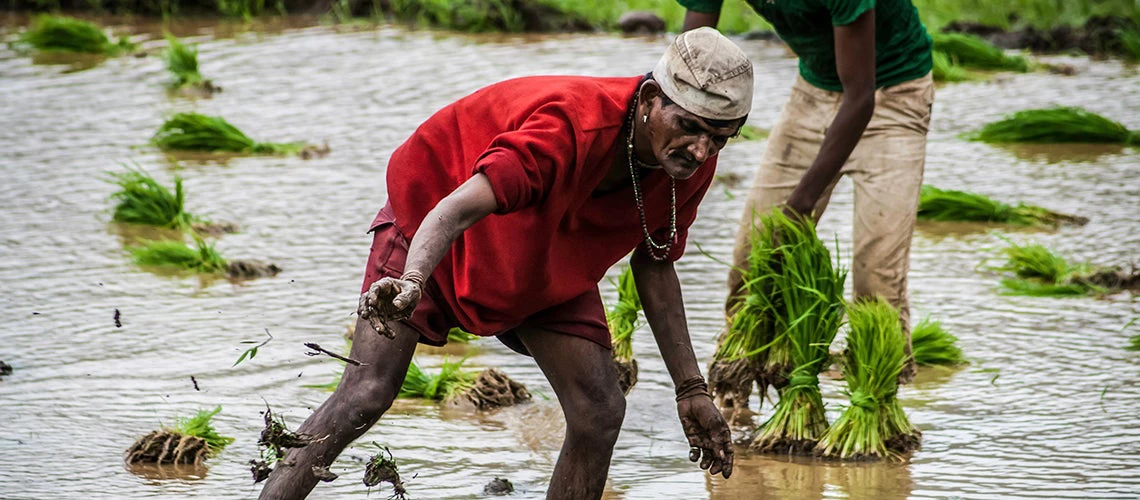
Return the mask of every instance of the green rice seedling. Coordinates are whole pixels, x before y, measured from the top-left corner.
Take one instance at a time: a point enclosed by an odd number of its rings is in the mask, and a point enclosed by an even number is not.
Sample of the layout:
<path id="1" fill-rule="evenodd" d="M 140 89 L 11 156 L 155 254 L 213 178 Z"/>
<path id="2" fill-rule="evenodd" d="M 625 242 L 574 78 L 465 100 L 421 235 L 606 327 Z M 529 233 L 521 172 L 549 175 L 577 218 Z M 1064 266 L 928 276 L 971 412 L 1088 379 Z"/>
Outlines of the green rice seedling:
<path id="1" fill-rule="evenodd" d="M 757 221 L 755 214 L 750 239 L 751 244 L 746 269 L 742 269 L 742 288 L 736 298 L 737 302 L 730 314 L 728 328 L 720 338 L 709 371 L 709 385 L 718 404 L 726 414 L 747 409 L 753 385 L 757 385 L 762 400 L 770 384 L 766 368 L 769 352 L 768 348 L 776 338 L 776 315 L 781 308 L 778 302 L 782 297 L 774 293 L 776 276 L 765 271 L 776 254 L 774 227 Z"/>
<path id="2" fill-rule="evenodd" d="M 234 442 L 234 438 L 220 435 L 214 428 L 211 422 L 212 418 L 223 410 L 220 405 L 211 410 L 199 410 L 194 417 L 186 418 L 179 418 L 173 431 L 184 435 L 197 437 L 205 440 L 211 455 L 215 455 L 227 446 Z"/>
<path id="3" fill-rule="evenodd" d="M 842 365 L 850 403 L 820 439 L 815 452 L 827 457 L 842 459 L 880 459 L 899 460 L 919 446 L 921 433 L 911 425 L 897 398 L 898 379 L 905 362 L 905 337 L 901 328 L 898 311 L 880 297 L 848 306 L 847 313 L 849 327 Z"/>
<path id="4" fill-rule="evenodd" d="M 256 142 L 222 118 L 187 112 L 176 114 L 166 120 L 152 139 L 155 145 L 164 150 L 174 150 L 241 153 L 250 154 L 298 154 L 304 147 L 304 143 L 282 143 Z"/>
<path id="5" fill-rule="evenodd" d="M 990 268 L 996 271 L 1013 275 L 1000 281 L 1006 295 L 1044 296 L 1075 296 L 1106 293 L 1117 290 L 1140 287 L 1140 273 L 1128 273 L 1116 267 L 1095 266 L 1088 263 L 1073 264 L 1038 243 L 1017 244 L 1007 240 L 1009 246 L 1001 250 L 1007 259 L 1004 264 Z"/>
<path id="6" fill-rule="evenodd" d="M 1140 351 L 1140 335 L 1135 335 L 1130 337 L 1128 345 L 1125 348 L 1125 350 L 1132 351 Z"/>
<path id="7" fill-rule="evenodd" d="M 776 336 L 767 363 L 772 366 L 772 357 L 777 346 L 786 346 L 788 363 L 782 372 L 768 375 L 770 381 L 778 378 L 784 385 L 780 390 L 780 398 L 771 417 L 762 426 L 751 444 L 754 449 L 767 452 L 790 453 L 811 451 L 828 426 L 818 382 L 818 374 L 827 367 L 830 345 L 843 322 L 843 293 L 847 271 L 833 262 L 828 248 L 816 235 L 814 223 L 809 219 L 793 220 L 780 211 L 776 210 L 762 220 L 765 226 L 772 227 L 779 245 L 774 256 L 762 265 L 761 273 L 774 276 L 773 293 L 761 298 L 774 313 Z"/>
<path id="8" fill-rule="evenodd" d="M 955 190 L 945 190 L 929 185 L 922 185 L 919 207 L 917 217 L 922 220 L 945 221 L 992 222 L 1024 226 L 1055 227 L 1064 223 L 1079 225 L 1087 224 L 1087 218 L 1058 213 L 1044 208 L 1025 204 L 1010 205 L 979 194 Z"/>
<path id="9" fill-rule="evenodd" d="M 916 325 L 911 332 L 912 351 L 916 364 L 921 366 L 944 365 L 958 365 L 966 362 L 961 350 L 957 344 L 958 338 L 945 330 L 939 321 L 926 318 Z"/>
<path id="10" fill-rule="evenodd" d="M 998 48 L 975 36 L 961 33 L 937 33 L 931 35 L 933 40 L 933 50 L 945 54 L 952 63 L 961 67 L 988 70 L 1003 70 L 1019 72 L 1026 72 L 1030 70 L 1030 63 L 1025 57 L 1007 55 L 1002 49 Z"/>
<path id="11" fill-rule="evenodd" d="M 158 227 L 182 230 L 190 228 L 193 223 L 203 221 L 187 212 L 184 207 L 185 197 L 181 177 L 174 175 L 174 190 L 170 189 L 158 182 L 151 175 L 139 168 L 129 169 L 125 172 L 111 174 L 111 181 L 119 186 L 119 190 L 110 196 L 115 205 L 112 219 L 117 222 L 148 225 Z"/>
<path id="12" fill-rule="evenodd" d="M 633 332 L 638 328 L 639 313 L 642 307 L 631 268 L 626 267 L 620 274 L 617 285 L 618 300 L 607 314 L 607 322 L 611 333 L 612 353 L 618 375 L 619 385 L 624 394 L 628 394 L 637 381 L 638 373 L 638 366 L 633 356 L 632 343 Z"/>
<path id="13" fill-rule="evenodd" d="M 116 42 L 112 42 L 101 27 L 91 22 L 70 17 L 43 14 L 34 18 L 30 27 L 20 35 L 20 42 L 42 51 L 71 52 L 114 55 L 133 49 L 134 45 L 125 37 Z"/>
<path id="14" fill-rule="evenodd" d="M 479 338 L 479 336 L 468 332 L 458 327 L 454 327 L 449 330 L 447 337 L 447 342 L 452 343 L 467 344 Z"/>
<path id="15" fill-rule="evenodd" d="M 443 363 L 439 373 L 432 375 L 425 373 L 414 361 L 410 363 L 406 376 L 398 395 L 401 398 L 413 398 L 435 400 L 449 400 L 462 391 L 472 386 L 478 374 L 477 372 L 466 371 L 461 368 L 466 359 L 453 362 L 447 359 Z"/>
<path id="16" fill-rule="evenodd" d="M 1057 107 L 1044 109 L 1023 110 L 1007 116 L 1001 120 L 987 124 L 977 131 L 966 135 L 967 139 L 991 143 L 1117 143 L 1121 144 L 1140 143 L 1140 135 L 1130 131 L 1120 123 L 1077 107 Z"/>
<path id="17" fill-rule="evenodd" d="M 166 33 L 167 46 L 162 53 L 162 57 L 167 69 L 173 77 L 170 86 L 175 89 L 185 87 L 195 86 L 211 90 L 215 88 L 209 81 L 204 79 L 199 70 L 198 59 L 198 46 L 188 46 L 169 33 Z"/>
<path id="18" fill-rule="evenodd" d="M 1140 31 L 1133 29 L 1120 29 L 1117 31 L 1121 52 L 1125 59 L 1135 62 L 1140 60 Z"/>
<path id="19" fill-rule="evenodd" d="M 936 49 L 932 54 L 933 62 L 932 76 L 935 81 L 944 82 L 959 82 L 972 80 L 974 79 L 966 69 L 954 63 L 948 55 L 944 52 Z"/>
<path id="20" fill-rule="evenodd" d="M 764 139 L 769 136 L 769 131 L 761 128 L 746 124 L 740 128 L 738 133 L 734 138 L 741 141 L 755 141 Z"/>
<path id="21" fill-rule="evenodd" d="M 136 263 L 141 266 L 149 266 L 170 268 L 205 274 L 226 272 L 228 268 L 228 263 L 215 249 L 213 244 L 207 243 L 200 237 L 194 236 L 195 247 L 191 247 L 183 242 L 179 241 L 151 241 L 140 247 L 131 249 L 130 251 Z"/>

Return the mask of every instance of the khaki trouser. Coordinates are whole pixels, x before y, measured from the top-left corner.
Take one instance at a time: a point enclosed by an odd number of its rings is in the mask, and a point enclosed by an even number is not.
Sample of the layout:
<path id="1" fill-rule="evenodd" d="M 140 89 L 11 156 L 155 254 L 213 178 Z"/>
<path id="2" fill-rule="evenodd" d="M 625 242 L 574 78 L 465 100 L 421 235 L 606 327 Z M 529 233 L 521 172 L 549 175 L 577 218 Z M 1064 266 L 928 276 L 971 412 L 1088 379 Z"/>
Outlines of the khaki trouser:
<path id="1" fill-rule="evenodd" d="M 856 298 L 880 295 L 899 309 L 903 326 L 909 333 L 909 306 L 907 296 L 907 275 L 909 268 L 909 254 L 924 170 L 926 141 L 934 95 L 933 79 L 929 73 L 925 77 L 876 90 L 874 114 L 860 141 L 840 171 L 851 178 L 855 185 L 853 238 L 854 250 L 851 273 Z M 817 88 L 798 77 L 784 110 L 769 138 L 766 150 L 746 203 L 734 250 L 734 266 L 728 278 L 730 297 L 725 309 L 730 311 L 735 303 L 732 297 L 741 287 L 741 269 L 746 268 L 750 245 L 749 238 L 754 213 L 762 214 L 785 202 L 817 156 L 825 134 L 840 106 L 842 94 Z M 825 191 L 815 207 L 814 215 L 818 220 L 826 208 L 834 186 L 834 181 Z"/>

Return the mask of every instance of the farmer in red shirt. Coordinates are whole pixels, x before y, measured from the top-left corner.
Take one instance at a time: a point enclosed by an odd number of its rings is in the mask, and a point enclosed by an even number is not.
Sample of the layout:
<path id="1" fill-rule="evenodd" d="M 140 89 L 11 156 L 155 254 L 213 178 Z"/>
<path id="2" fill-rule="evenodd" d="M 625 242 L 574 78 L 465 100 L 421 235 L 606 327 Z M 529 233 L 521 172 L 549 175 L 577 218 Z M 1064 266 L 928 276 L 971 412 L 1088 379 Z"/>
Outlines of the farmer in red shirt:
<path id="1" fill-rule="evenodd" d="M 365 279 L 351 357 L 367 364 L 347 367 L 336 391 L 298 430 L 318 439 L 308 446 L 290 451 L 265 484 L 261 498 L 302 498 L 317 484 L 312 467 L 329 466 L 342 450 L 378 420 L 396 397 L 418 341 L 441 346 L 453 325 L 482 336 L 496 336 L 514 350 L 533 356 L 553 387 L 566 418 L 566 435 L 546 498 L 599 498 L 626 408 L 610 352 L 610 338 L 597 285 L 611 266 L 628 255 L 645 313 L 676 388 L 678 414 L 691 447 L 690 458 L 714 474 L 731 475 L 733 452 L 729 430 L 709 396 L 690 342 L 674 261 L 681 257 L 698 206 L 714 176 L 716 154 L 740 128 L 752 106 L 752 66 L 741 50 L 713 29 L 701 29 L 682 34 L 670 46 L 650 76 L 629 78 L 535 77 L 515 79 L 487 87 L 435 113 L 392 155 L 387 174 L 388 202 L 371 225 L 375 234 Z"/>

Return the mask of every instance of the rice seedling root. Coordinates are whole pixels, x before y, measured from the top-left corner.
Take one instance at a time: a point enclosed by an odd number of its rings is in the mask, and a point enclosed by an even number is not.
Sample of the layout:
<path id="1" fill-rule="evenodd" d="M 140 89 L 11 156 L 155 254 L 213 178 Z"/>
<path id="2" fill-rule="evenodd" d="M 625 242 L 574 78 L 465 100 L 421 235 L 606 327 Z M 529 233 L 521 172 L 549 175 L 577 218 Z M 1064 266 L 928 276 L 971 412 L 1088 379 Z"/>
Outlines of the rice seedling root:
<path id="1" fill-rule="evenodd" d="M 730 413 L 735 414 L 748 409 L 754 382 L 761 386 L 760 396 L 762 398 L 767 385 L 757 378 L 758 373 L 749 360 L 741 358 L 734 360 L 714 360 L 710 366 L 708 381 L 712 394 L 717 405 L 728 419 Z"/>
<path id="2" fill-rule="evenodd" d="M 393 493 L 392 498 L 401 500 L 406 498 L 406 489 L 399 473 L 397 465 L 391 452 L 385 447 L 370 458 L 366 466 L 363 482 L 366 486 L 370 488 L 385 482 L 391 484 L 393 488 Z"/>
<path id="3" fill-rule="evenodd" d="M 1088 274 L 1075 276 L 1070 280 L 1072 284 L 1090 286 L 1110 290 L 1135 290 L 1140 289 L 1140 270 L 1133 269 L 1131 272 L 1116 268 L 1102 268 Z"/>
<path id="4" fill-rule="evenodd" d="M 308 435 L 295 433 L 287 429 L 282 418 L 275 416 L 272 411 L 267 408 L 264 414 L 265 426 L 260 436 L 257 444 L 267 450 L 271 461 L 280 460 L 284 455 L 284 450 L 288 448 L 299 448 L 304 447 L 313 442 L 313 437 Z"/>
<path id="5" fill-rule="evenodd" d="M 196 222 L 191 224 L 191 230 L 199 235 L 216 238 L 226 234 L 232 234 L 240 231 L 240 227 L 237 223 L 229 222 Z"/>
<path id="6" fill-rule="evenodd" d="M 273 469 L 266 460 L 250 460 L 249 463 L 251 465 L 250 470 L 253 478 L 254 484 L 260 483 L 268 478 Z"/>
<path id="7" fill-rule="evenodd" d="M 470 402 L 477 410 L 490 410 L 508 406 L 512 406 L 530 400 L 532 396 L 523 385 L 510 379 L 507 375 L 494 368 L 488 368 L 479 374 L 472 386 L 455 395 L 453 403 Z"/>
<path id="8" fill-rule="evenodd" d="M 625 395 L 629 394 L 632 388 L 638 382 L 638 365 L 636 359 L 622 360 L 614 358 L 614 365 L 618 375 L 618 379 L 619 387 Z"/>
<path id="9" fill-rule="evenodd" d="M 298 153 L 301 159 L 306 160 L 324 157 L 328 155 L 331 151 L 331 149 L 326 140 L 322 145 L 306 145 Z"/>
<path id="10" fill-rule="evenodd" d="M 250 279 L 262 277 L 274 276 L 281 272 L 281 268 L 271 263 L 266 263 L 256 260 L 233 260 L 228 262 L 226 269 L 226 273 L 229 278 L 238 280 L 245 279 Z"/>
<path id="11" fill-rule="evenodd" d="M 164 430 L 156 430 L 138 439 L 126 452 L 126 462 L 130 464 L 143 463 L 166 464 L 184 464 L 201 465 L 210 453 L 206 440 L 198 437 L 185 435 L 175 432 Z"/>
<path id="12" fill-rule="evenodd" d="M 487 495 L 494 495 L 498 496 L 509 495 L 514 492 L 514 488 L 512 484 L 508 479 L 496 477 L 484 486 L 483 492 Z"/>
<path id="13" fill-rule="evenodd" d="M 0 360 L 0 376 L 4 376 L 9 375 L 13 373 L 13 367 L 10 365 Z"/>

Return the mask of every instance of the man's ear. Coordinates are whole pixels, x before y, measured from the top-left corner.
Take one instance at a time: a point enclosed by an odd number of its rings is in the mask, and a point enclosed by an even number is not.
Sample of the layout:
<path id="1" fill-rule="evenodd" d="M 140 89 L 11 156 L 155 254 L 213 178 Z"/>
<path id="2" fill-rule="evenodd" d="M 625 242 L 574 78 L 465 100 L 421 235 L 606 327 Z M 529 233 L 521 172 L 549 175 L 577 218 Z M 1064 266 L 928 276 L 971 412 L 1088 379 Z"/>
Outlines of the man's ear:
<path id="1" fill-rule="evenodd" d="M 661 89 L 657 82 L 653 80 L 645 80 L 639 89 L 640 95 L 640 99 L 644 102 L 652 106 L 654 104 L 654 100 L 659 99 L 662 94 Z"/>

